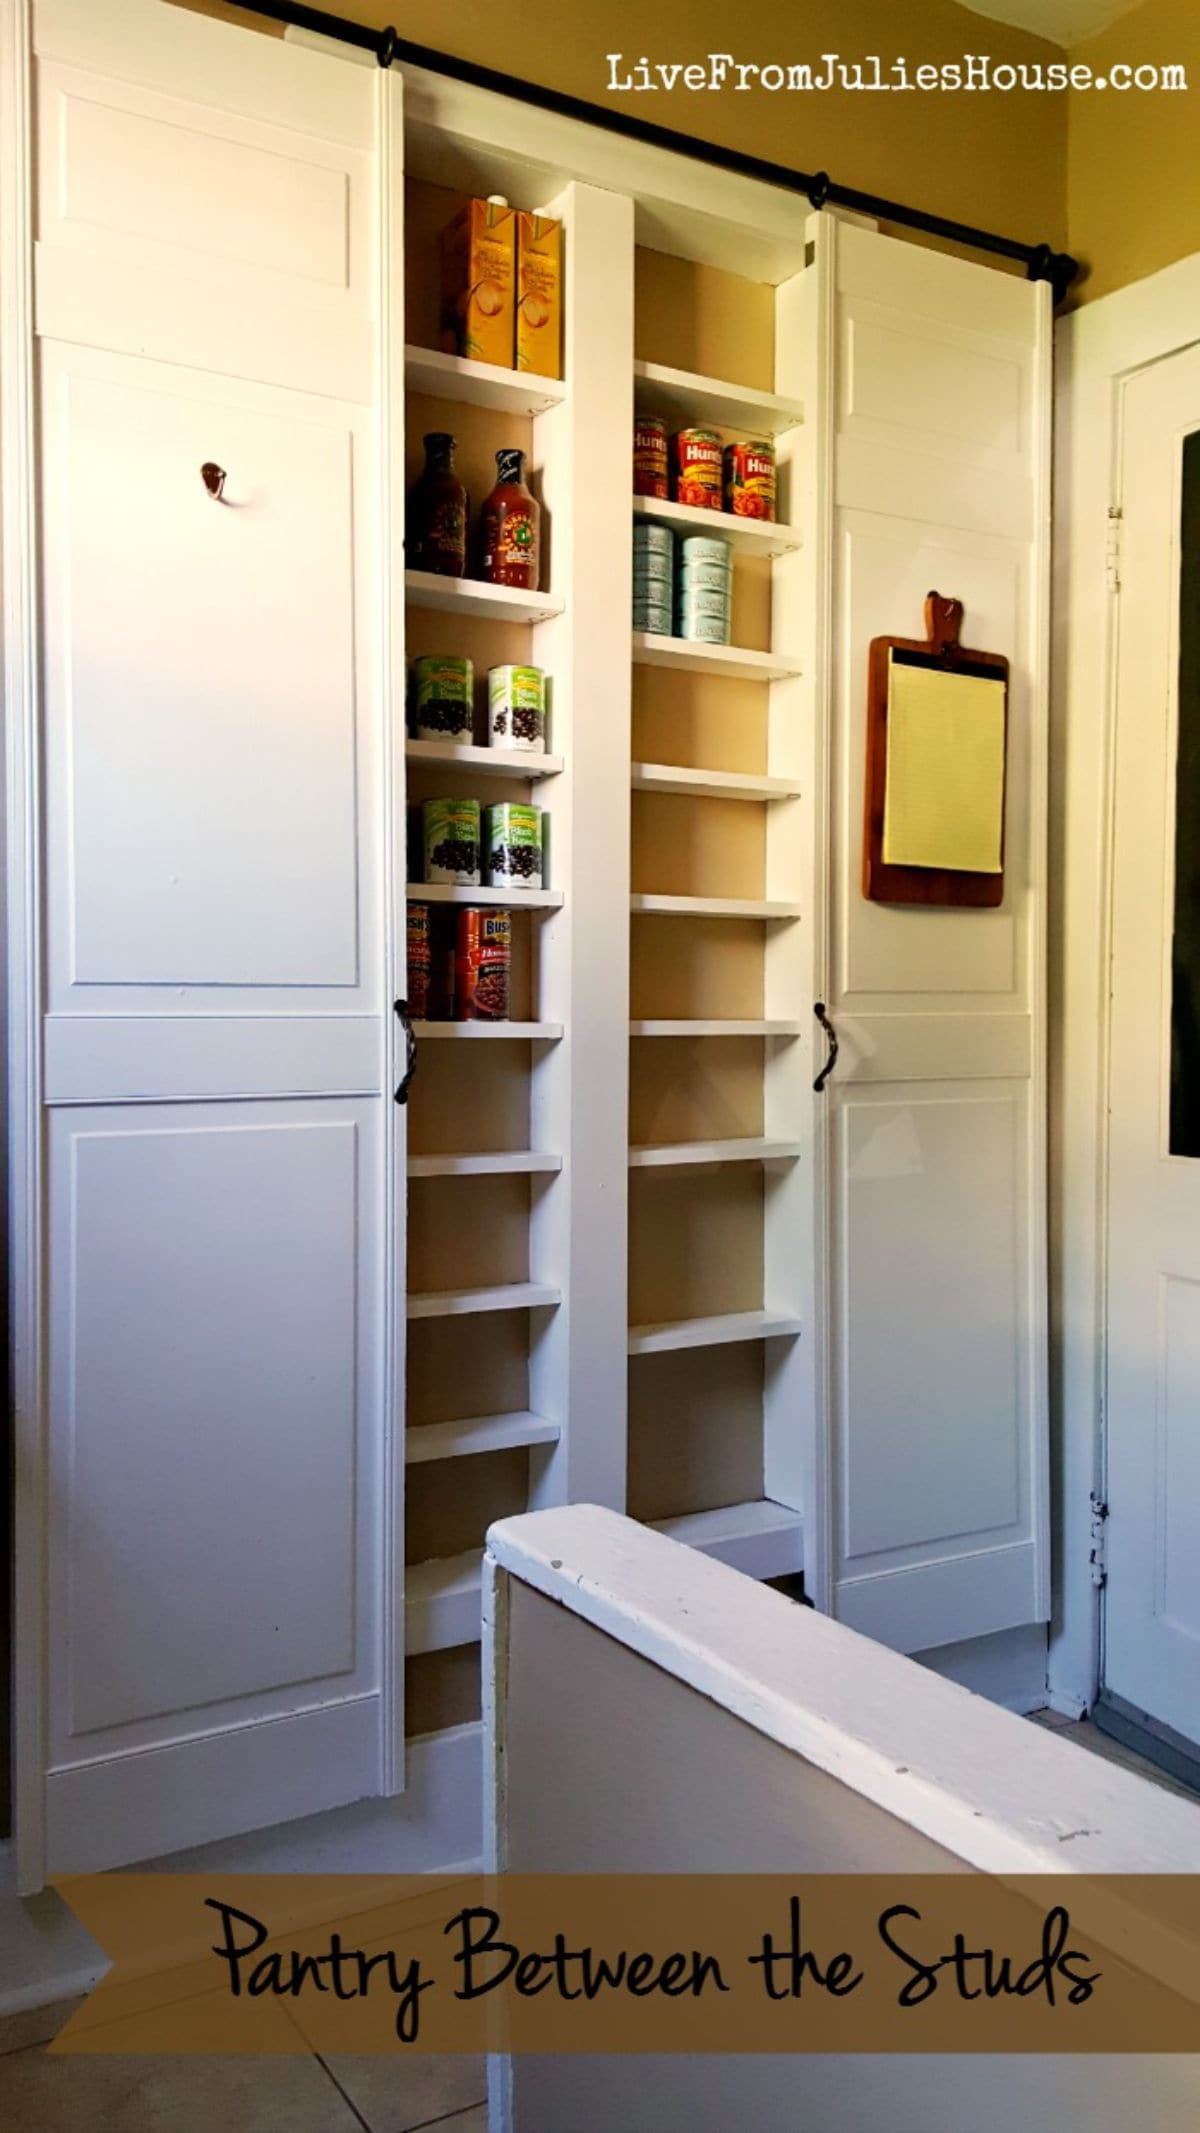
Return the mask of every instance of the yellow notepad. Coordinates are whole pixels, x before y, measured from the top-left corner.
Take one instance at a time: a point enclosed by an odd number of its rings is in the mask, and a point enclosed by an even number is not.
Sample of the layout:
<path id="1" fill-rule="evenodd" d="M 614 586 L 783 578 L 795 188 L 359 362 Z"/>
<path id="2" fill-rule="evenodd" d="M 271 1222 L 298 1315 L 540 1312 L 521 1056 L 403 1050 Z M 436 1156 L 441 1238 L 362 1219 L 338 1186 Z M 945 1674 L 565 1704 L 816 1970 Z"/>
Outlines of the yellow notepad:
<path id="1" fill-rule="evenodd" d="M 998 874 L 1002 869 L 1006 689 L 1005 682 L 889 660 L 887 766 L 882 855 L 885 864 Z"/>

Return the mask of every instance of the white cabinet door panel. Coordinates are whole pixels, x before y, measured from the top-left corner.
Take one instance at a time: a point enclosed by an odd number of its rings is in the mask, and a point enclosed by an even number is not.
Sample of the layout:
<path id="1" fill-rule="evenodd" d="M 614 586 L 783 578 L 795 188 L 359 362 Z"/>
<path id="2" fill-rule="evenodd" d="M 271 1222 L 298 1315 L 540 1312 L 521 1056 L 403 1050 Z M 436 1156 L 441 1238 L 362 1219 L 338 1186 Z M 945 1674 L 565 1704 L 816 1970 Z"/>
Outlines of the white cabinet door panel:
<path id="1" fill-rule="evenodd" d="M 27 1612 L 42 1705 L 21 1749 L 21 1875 L 98 1870 L 396 1789 L 402 1781 L 401 1462 L 391 1454 L 393 1383 L 403 1381 L 403 1239 L 393 1221 L 405 1154 L 391 1088 L 393 890 L 386 768 L 404 626 L 389 631 L 380 317 L 393 266 L 379 257 L 384 136 L 399 185 L 399 81 L 148 0 L 37 0 L 34 25 L 42 639 L 44 1327 L 44 1515 L 23 1542 L 39 1604 Z M 201 477 L 208 461 L 226 473 L 220 500 Z"/>
<path id="2" fill-rule="evenodd" d="M 378 1454 L 370 1357 L 378 1288 L 378 1106 L 270 1105 L 70 1111 L 54 1115 L 50 1176 L 56 1245 L 49 1296 L 54 1325 L 52 1503 L 57 1573 L 52 1628 L 56 1761 L 96 1754 L 99 1743 L 146 1746 L 178 1727 L 180 1717 L 250 1697 L 263 1712 L 379 1687 L 369 1581 L 373 1549 L 355 1546 L 360 1514 L 376 1495 Z"/>
<path id="3" fill-rule="evenodd" d="M 817 229 L 836 294 L 830 416 L 833 477 L 833 625 L 829 775 L 831 854 L 826 1000 L 843 1047 L 827 1091 L 829 1143 L 831 1574 L 822 1595 L 847 1622 L 902 1649 L 919 1650 L 1046 1619 L 1048 1609 L 1044 1114 L 1045 557 L 1049 300 L 1047 290 L 855 228 Z M 872 638 L 922 636 L 924 601 L 931 588 L 965 603 L 964 642 L 1010 659 L 1004 901 L 995 911 L 890 907 L 865 900 L 861 887 L 867 666 Z"/>
<path id="4" fill-rule="evenodd" d="M 371 692 L 360 683 L 354 557 L 369 481 L 367 424 L 357 411 L 125 358 L 49 345 L 43 349 L 46 559 L 54 601 L 46 677 L 52 899 L 49 944 L 53 1006 L 124 1005 L 153 987 L 354 989 L 360 978 L 359 864 L 370 865 L 371 840 L 359 850 L 359 698 Z M 199 470 L 210 459 L 228 470 L 227 503 L 210 497 Z"/>
<path id="5" fill-rule="evenodd" d="M 378 308 L 375 104 L 370 76 L 338 80 L 328 58 L 279 44 L 274 51 L 249 29 L 215 43 L 208 24 L 158 22 L 145 0 L 40 0 L 36 10 L 38 149 L 36 294 L 39 333 L 366 402 L 375 392 Z"/>

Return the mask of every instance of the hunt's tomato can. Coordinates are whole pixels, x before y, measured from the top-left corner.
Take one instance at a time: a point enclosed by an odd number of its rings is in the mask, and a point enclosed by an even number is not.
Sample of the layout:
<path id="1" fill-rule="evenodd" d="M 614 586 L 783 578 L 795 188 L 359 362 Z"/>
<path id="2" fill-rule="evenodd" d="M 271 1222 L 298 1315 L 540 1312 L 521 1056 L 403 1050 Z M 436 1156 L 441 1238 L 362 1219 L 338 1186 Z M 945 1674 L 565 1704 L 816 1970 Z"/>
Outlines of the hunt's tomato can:
<path id="1" fill-rule="evenodd" d="M 769 521 L 774 521 L 776 506 L 776 462 L 773 442 L 747 439 L 726 445 L 724 453 L 724 475 L 725 507 L 731 514 Z"/>
<path id="2" fill-rule="evenodd" d="M 668 454 L 666 424 L 661 418 L 640 415 L 635 417 L 634 446 L 633 494 L 663 500 L 668 498 Z"/>
<path id="3" fill-rule="evenodd" d="M 672 447 L 675 500 L 683 505 L 718 510 L 722 509 L 722 450 L 719 432 L 711 428 L 691 427 L 679 431 L 672 440 Z"/>
<path id="4" fill-rule="evenodd" d="M 509 1009 L 512 925 L 509 910 L 465 908 L 458 913 L 455 965 L 455 1018 L 460 1021 L 499 1021 L 508 1019 Z"/>

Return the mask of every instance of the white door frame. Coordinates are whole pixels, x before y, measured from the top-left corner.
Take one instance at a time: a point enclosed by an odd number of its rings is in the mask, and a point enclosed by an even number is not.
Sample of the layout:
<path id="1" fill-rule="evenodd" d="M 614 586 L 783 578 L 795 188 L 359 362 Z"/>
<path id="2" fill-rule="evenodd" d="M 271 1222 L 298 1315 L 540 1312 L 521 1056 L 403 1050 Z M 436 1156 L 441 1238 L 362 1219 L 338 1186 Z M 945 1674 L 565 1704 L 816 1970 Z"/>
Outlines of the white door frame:
<path id="1" fill-rule="evenodd" d="M 44 1716 L 42 1632 L 43 1421 L 44 1399 L 40 1301 L 42 1256 L 41 1078 L 42 951 L 38 885 L 40 874 L 38 703 L 39 661 L 33 368 L 32 99 L 32 0 L 0 0 L 0 139 L 5 145 L 0 178 L 0 623 L 5 737 L 7 865 L 7 1082 L 9 1298 L 15 1473 L 13 1520 L 15 1543 L 13 1724 L 18 1884 L 23 1891 L 40 1886 L 43 1844 L 41 1771 Z"/>
<path id="2" fill-rule="evenodd" d="M 1050 1057 L 1052 1382 L 1055 1386 L 1054 1612 L 1048 1670 L 1052 1706 L 1076 1716 L 1095 1701 L 1100 1679 L 1100 1589 L 1093 1573 L 1090 1498 L 1103 1487 L 1108 1166 L 1107 1123 L 1116 698 L 1115 654 L 1119 541 L 1120 422 L 1124 382 L 1130 374 L 1200 341 L 1200 252 L 1070 315 L 1058 327 L 1056 491 L 1051 727 Z"/>

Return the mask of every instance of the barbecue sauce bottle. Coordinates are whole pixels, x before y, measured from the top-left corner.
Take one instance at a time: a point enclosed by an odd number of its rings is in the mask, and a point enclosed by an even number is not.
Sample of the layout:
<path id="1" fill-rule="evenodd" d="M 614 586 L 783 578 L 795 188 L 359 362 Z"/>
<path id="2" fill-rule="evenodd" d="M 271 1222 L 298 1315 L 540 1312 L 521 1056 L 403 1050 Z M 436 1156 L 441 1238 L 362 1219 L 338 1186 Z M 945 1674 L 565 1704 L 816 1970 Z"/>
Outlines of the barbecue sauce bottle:
<path id="1" fill-rule="evenodd" d="M 431 433 L 424 438 L 426 465 L 408 495 L 406 538 L 408 568 L 453 577 L 466 575 L 468 497 L 464 486 L 454 471 L 455 437 L 445 433 Z"/>
<path id="2" fill-rule="evenodd" d="M 497 483 L 482 506 L 480 527 L 481 549 L 481 576 L 485 581 L 528 590 L 538 590 L 540 578 L 540 526 L 541 508 L 524 481 L 523 469 L 525 454 L 514 448 L 497 452 Z"/>

